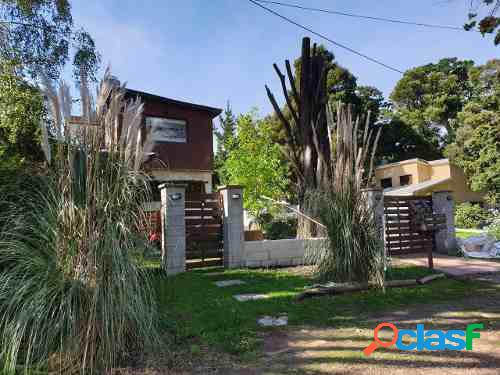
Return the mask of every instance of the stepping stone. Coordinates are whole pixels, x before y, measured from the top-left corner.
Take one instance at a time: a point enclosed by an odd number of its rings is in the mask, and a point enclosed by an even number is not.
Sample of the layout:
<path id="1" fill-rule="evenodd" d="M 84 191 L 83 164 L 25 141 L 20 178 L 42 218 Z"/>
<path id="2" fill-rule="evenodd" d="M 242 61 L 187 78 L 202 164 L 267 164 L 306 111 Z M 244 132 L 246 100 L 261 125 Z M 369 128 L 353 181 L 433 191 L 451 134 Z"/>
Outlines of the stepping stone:
<path id="1" fill-rule="evenodd" d="M 265 299 L 269 298 L 269 296 L 264 294 L 259 294 L 252 293 L 248 294 L 244 294 L 234 295 L 233 297 L 237 300 L 241 302 L 242 302 Z"/>
<path id="2" fill-rule="evenodd" d="M 230 280 L 216 281 L 215 283 L 219 288 L 225 287 L 237 285 L 241 285 L 245 284 L 245 282 L 241 280 L 235 279 L 237 280 Z"/>
<path id="3" fill-rule="evenodd" d="M 269 316 L 265 316 L 261 318 L 258 319 L 257 322 L 260 326 L 268 327 L 272 327 L 285 326 L 288 324 L 288 317 L 285 313 L 281 315 L 276 317 Z"/>

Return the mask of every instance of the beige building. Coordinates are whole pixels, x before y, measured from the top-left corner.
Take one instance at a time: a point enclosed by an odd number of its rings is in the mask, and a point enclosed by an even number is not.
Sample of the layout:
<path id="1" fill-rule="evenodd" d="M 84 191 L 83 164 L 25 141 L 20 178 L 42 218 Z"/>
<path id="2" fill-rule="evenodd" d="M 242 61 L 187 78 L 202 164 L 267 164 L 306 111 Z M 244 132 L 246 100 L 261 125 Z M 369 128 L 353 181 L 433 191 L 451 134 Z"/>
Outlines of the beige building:
<path id="1" fill-rule="evenodd" d="M 458 167 L 450 163 L 448 159 L 443 159 L 432 161 L 427 161 L 420 159 L 410 159 L 377 167 L 375 171 L 375 176 L 379 187 L 383 188 L 386 195 L 419 196 L 428 195 L 435 191 L 439 191 L 448 190 L 453 192 L 454 199 L 456 203 L 469 202 L 482 202 L 483 194 L 471 191 L 467 183 L 466 178 L 462 170 Z"/>

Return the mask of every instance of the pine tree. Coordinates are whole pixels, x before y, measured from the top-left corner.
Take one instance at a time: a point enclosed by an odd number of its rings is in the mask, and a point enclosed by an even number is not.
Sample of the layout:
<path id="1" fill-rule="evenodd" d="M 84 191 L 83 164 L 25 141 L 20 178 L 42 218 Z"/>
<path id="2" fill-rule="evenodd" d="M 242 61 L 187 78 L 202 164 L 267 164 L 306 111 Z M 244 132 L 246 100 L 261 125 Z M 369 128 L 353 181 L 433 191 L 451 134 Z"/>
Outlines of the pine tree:
<path id="1" fill-rule="evenodd" d="M 231 151 L 235 146 L 236 120 L 229 102 L 229 100 L 223 113 L 219 118 L 219 127 L 214 132 L 217 142 L 217 146 L 214 163 L 214 168 L 216 173 L 215 178 L 215 184 L 227 183 L 227 178 L 225 178 L 224 165 Z"/>

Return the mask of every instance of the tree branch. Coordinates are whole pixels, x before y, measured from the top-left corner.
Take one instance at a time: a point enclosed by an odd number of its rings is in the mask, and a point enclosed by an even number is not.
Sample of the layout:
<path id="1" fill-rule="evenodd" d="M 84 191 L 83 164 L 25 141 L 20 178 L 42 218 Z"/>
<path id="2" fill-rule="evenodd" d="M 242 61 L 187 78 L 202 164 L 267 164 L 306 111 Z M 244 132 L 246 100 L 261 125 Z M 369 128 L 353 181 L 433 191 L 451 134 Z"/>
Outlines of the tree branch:
<path id="1" fill-rule="evenodd" d="M 292 103 L 288 94 L 288 91 L 286 85 L 285 79 L 285 75 L 282 74 L 277 64 L 273 64 L 273 66 L 280 80 L 285 98 L 287 104 L 290 110 L 292 116 L 294 120 L 297 125 L 299 124 L 299 118 Z"/>
<path id="2" fill-rule="evenodd" d="M 297 89 L 296 85 L 295 78 L 291 69 L 290 61 L 286 60 L 285 62 L 288 78 L 290 82 L 291 87 L 293 96 L 298 108 L 300 108 L 300 98 Z"/>
<path id="3" fill-rule="evenodd" d="M 274 96 L 267 85 L 265 86 L 268 97 L 276 113 L 280 120 L 283 124 L 285 128 L 288 141 L 291 147 L 295 148 L 295 141 L 289 121 L 285 118 Z"/>

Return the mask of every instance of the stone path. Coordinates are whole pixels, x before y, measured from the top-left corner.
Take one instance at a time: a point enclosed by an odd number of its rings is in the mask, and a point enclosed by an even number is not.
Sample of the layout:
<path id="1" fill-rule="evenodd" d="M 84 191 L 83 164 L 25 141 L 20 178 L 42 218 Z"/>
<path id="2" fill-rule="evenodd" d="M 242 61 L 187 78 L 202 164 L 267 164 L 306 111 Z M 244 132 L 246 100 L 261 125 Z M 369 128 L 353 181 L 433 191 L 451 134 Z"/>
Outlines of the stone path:
<path id="1" fill-rule="evenodd" d="M 284 313 L 277 316 L 264 316 L 257 319 L 257 324 L 264 327 L 279 327 L 288 325 L 288 317 L 286 313 Z M 266 294 L 250 293 L 245 294 L 238 294 L 233 296 L 238 302 L 243 302 L 266 299 L 270 297 Z M 242 280 L 236 279 L 231 280 L 223 280 L 215 281 L 214 283 L 217 287 L 222 288 L 233 286 L 237 286 L 246 284 L 246 282 Z M 212 274 L 206 274 L 209 276 L 221 276 L 223 273 L 214 273 Z"/>
<path id="2" fill-rule="evenodd" d="M 469 259 L 461 257 L 457 257 L 438 254 L 434 254 L 434 268 L 451 276 L 458 277 L 464 277 L 481 274 L 496 273 L 500 273 L 500 262 L 474 259 Z M 407 255 L 397 256 L 392 259 L 397 263 L 409 264 L 426 267 L 428 266 L 427 254 L 411 254 Z"/>
<path id="3" fill-rule="evenodd" d="M 243 302 L 257 300 L 265 299 L 269 298 L 269 296 L 265 294 L 247 293 L 249 294 L 242 294 L 234 295 L 233 297 L 240 302 Z"/>
<path id="4" fill-rule="evenodd" d="M 275 317 L 269 316 L 265 316 L 261 318 L 258 319 L 257 322 L 260 326 L 269 327 L 273 327 L 286 326 L 288 323 L 288 318 L 287 314 L 278 314 L 280 315 Z"/>

